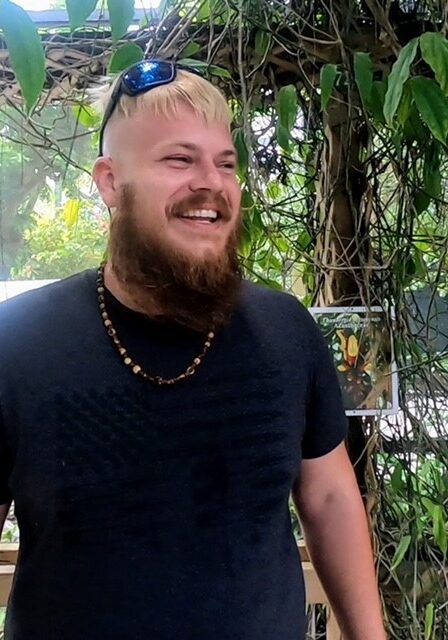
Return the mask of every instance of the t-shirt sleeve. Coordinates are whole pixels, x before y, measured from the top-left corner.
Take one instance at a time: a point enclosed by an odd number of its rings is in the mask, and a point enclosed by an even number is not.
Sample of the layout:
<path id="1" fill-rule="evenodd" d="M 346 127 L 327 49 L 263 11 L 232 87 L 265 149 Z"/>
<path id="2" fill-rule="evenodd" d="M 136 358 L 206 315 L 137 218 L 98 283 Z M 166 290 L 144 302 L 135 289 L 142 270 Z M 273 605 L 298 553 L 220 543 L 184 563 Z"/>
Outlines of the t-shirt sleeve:
<path id="1" fill-rule="evenodd" d="M 8 484 L 11 467 L 11 461 L 9 449 L 6 438 L 1 411 L 1 405 L 0 408 L 0 505 L 9 504 L 12 499 Z"/>
<path id="2" fill-rule="evenodd" d="M 347 437 L 347 421 L 343 404 L 342 395 L 333 360 L 328 346 L 322 334 L 315 321 L 311 318 L 311 333 L 309 346 L 312 372 L 307 404 L 305 432 L 302 442 L 302 458 L 317 458 L 330 452 Z"/>

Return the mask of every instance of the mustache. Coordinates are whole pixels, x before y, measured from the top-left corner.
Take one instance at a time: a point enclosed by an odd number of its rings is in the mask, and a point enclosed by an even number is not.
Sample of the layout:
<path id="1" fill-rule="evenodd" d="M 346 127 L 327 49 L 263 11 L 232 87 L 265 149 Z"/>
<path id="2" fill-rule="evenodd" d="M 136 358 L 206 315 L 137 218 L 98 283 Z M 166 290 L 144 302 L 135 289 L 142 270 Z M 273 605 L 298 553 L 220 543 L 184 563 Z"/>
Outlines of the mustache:
<path id="1" fill-rule="evenodd" d="M 183 199 L 175 203 L 168 207 L 167 212 L 169 217 L 174 217 L 188 210 L 195 209 L 216 209 L 224 220 L 229 220 L 232 216 L 231 208 L 228 202 L 223 195 L 218 193 L 213 196 L 207 196 L 201 193 L 198 193 Z"/>

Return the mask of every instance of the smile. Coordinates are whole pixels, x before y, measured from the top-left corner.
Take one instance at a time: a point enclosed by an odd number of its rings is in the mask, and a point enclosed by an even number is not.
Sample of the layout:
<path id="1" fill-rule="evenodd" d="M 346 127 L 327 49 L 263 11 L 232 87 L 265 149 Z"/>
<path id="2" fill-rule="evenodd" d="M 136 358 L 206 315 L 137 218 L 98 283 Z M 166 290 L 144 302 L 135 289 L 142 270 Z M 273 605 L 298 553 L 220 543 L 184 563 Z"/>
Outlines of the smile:
<path id="1" fill-rule="evenodd" d="M 218 221 L 221 217 L 221 215 L 218 211 L 210 209 L 197 209 L 195 210 L 191 210 L 178 214 L 178 218 L 185 220 L 199 222 L 205 224 L 212 224 Z"/>

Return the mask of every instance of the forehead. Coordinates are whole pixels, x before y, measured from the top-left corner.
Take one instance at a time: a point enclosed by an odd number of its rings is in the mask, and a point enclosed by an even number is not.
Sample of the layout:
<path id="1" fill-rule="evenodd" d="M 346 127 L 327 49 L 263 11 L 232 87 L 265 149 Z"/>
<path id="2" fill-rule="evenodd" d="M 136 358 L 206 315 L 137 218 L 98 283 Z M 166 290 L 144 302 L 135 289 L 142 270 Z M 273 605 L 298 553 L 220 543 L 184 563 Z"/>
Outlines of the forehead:
<path id="1" fill-rule="evenodd" d="M 208 122 L 187 107 L 180 107 L 175 115 L 166 116 L 142 111 L 134 114 L 128 118 L 122 118 L 116 121 L 114 129 L 122 144 L 132 147 L 135 151 L 142 150 L 157 152 L 169 147 L 182 143 L 183 147 L 199 152 L 218 153 L 234 148 L 232 137 L 228 125 L 223 122 Z"/>

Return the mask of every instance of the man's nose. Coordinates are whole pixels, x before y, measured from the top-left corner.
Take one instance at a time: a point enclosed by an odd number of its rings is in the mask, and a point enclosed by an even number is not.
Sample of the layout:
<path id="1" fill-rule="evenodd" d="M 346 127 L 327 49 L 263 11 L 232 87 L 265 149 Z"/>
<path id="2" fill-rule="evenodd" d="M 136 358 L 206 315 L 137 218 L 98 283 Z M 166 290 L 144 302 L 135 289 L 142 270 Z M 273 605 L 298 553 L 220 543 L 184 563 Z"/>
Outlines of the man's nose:
<path id="1" fill-rule="evenodd" d="M 213 163 L 199 165 L 194 175 L 191 179 L 189 184 L 191 191 L 195 192 L 197 191 L 204 190 L 216 192 L 223 192 L 223 181 L 219 170 L 214 163 Z"/>

